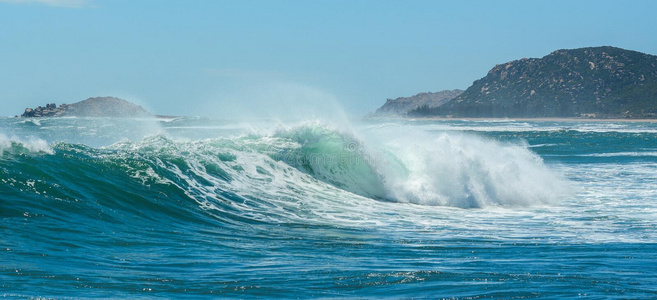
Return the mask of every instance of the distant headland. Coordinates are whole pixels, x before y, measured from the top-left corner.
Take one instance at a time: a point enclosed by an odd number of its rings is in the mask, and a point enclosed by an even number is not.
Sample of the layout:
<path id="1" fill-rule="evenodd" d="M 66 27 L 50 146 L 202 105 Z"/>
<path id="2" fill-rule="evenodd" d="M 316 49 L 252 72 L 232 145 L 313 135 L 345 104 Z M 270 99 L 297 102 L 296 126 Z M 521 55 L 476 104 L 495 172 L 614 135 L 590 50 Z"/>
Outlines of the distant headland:
<path id="1" fill-rule="evenodd" d="M 498 65 L 491 69 L 486 76 L 474 82 L 469 88 L 450 99 L 430 102 L 426 102 L 426 93 L 416 95 L 411 97 L 389 100 L 372 115 L 377 116 L 393 113 L 400 116 L 416 117 L 479 118 L 580 118 L 619 119 L 650 119 L 657 118 L 657 56 L 614 47 L 604 46 L 565 50 L 557 50 L 542 58 L 525 58 Z M 451 91 L 444 91 L 436 94 L 444 94 Z"/>
<path id="2" fill-rule="evenodd" d="M 140 106 L 119 98 L 111 97 L 94 97 L 72 104 L 62 104 L 58 106 L 54 103 L 46 104 L 45 107 L 39 106 L 35 108 L 26 108 L 21 117 L 29 118 L 38 117 L 68 117 L 72 116 L 79 117 L 117 117 L 121 118 L 138 117 L 167 117 L 165 116 L 157 116 L 147 111 Z"/>
<path id="3" fill-rule="evenodd" d="M 447 90 L 436 92 L 423 92 L 410 97 L 401 97 L 394 99 L 387 99 L 386 103 L 378 109 L 376 110 L 375 114 L 380 115 L 403 115 L 422 107 L 438 107 L 451 100 L 463 93 L 465 91 L 456 89 L 454 90 Z"/>

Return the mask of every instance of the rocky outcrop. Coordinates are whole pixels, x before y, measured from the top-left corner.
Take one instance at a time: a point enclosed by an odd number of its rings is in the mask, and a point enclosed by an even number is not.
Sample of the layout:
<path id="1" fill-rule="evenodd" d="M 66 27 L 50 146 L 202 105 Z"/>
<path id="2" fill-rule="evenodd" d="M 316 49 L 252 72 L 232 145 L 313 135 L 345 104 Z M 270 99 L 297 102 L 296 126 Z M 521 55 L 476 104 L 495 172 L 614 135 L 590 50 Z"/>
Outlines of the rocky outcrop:
<path id="1" fill-rule="evenodd" d="M 26 108 L 21 117 L 63 117 L 67 116 L 86 117 L 148 117 L 153 115 L 140 106 L 129 102 L 125 100 L 113 97 L 94 97 L 72 104 L 62 104 L 58 107 L 55 103 L 48 104 L 44 107 L 40 106 L 35 108 Z"/>
<path id="2" fill-rule="evenodd" d="M 420 93 L 410 97 L 401 97 L 394 99 L 387 99 L 386 103 L 376 111 L 374 115 L 382 116 L 383 115 L 404 115 L 410 111 L 423 107 L 433 108 L 438 107 L 461 94 L 463 90 L 454 89 L 456 90 L 445 90 L 437 92 L 432 92 Z"/>
<path id="3" fill-rule="evenodd" d="M 555 51 L 542 58 L 525 58 L 496 66 L 459 96 L 445 104 L 435 108 L 419 108 L 409 113 L 415 116 L 490 117 L 585 117 L 608 118 L 653 118 L 657 116 L 657 56 L 608 46 Z"/>
<path id="4" fill-rule="evenodd" d="M 46 105 L 45 107 L 39 106 L 33 109 L 31 108 L 26 108 L 24 113 L 20 116 L 25 117 L 58 117 L 63 116 L 67 113 L 68 105 L 66 104 L 61 104 L 58 108 L 55 103 L 51 103 Z"/>

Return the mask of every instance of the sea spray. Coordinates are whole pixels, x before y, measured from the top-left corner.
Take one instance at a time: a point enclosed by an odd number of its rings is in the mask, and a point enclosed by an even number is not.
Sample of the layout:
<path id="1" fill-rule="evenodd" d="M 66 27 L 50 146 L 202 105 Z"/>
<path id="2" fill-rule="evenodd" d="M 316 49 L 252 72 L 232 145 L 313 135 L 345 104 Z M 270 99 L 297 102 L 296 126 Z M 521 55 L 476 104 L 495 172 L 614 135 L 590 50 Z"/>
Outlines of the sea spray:
<path id="1" fill-rule="evenodd" d="M 506 144 L 475 135 L 447 132 L 432 136 L 424 136 L 422 132 L 406 133 L 385 141 L 385 146 L 389 153 L 394 153 L 396 160 L 402 163 L 404 172 L 400 172 L 400 168 L 386 162 L 378 167 L 384 180 L 389 197 L 398 201 L 429 205 L 440 205 L 462 207 L 482 207 L 492 205 L 505 206 L 555 204 L 568 194 L 569 186 L 566 180 L 546 166 L 540 157 L 530 151 L 526 145 L 518 144 Z"/>
<path id="2" fill-rule="evenodd" d="M 348 124 L 349 120 L 338 98 L 330 92 L 311 84 L 281 78 L 278 74 L 251 73 L 234 70 L 213 70 L 212 74 L 221 76 L 225 79 L 217 83 L 218 91 L 205 105 L 201 106 L 203 110 L 199 114 L 216 118 L 219 117 L 234 120 L 238 122 L 246 120 L 250 121 L 263 120 L 279 120 L 285 123 L 296 122 L 302 122 L 309 119 L 318 119 L 326 121 L 330 121 L 334 124 Z"/>
<path id="3" fill-rule="evenodd" d="M 60 142 L 83 144 L 88 146 L 97 147 L 107 146 L 117 142 L 126 141 L 139 141 L 146 137 L 164 133 L 163 121 L 156 118 L 102 118 L 80 117 L 65 117 L 61 118 L 11 118 L 6 120 L 8 127 L 4 133 L 8 136 L 25 138 L 32 137 L 43 140 L 49 144 Z"/>
<path id="4" fill-rule="evenodd" d="M 0 154 L 9 153 L 16 154 L 37 153 L 54 154 L 52 147 L 44 140 L 39 138 L 33 137 L 28 138 L 8 137 L 0 134 Z"/>

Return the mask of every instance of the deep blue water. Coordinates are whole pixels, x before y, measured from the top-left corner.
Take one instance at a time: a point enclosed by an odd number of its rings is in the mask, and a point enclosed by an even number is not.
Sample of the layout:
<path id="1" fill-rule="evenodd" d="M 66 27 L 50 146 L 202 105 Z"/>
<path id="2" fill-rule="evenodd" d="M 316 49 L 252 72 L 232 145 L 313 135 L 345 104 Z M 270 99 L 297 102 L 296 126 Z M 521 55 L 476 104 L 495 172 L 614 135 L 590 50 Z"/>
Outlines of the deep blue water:
<path id="1" fill-rule="evenodd" d="M 11 298 L 451 298 L 463 299 L 587 298 L 656 298 L 657 287 L 657 124 L 608 122 L 424 121 L 364 121 L 348 125 L 312 121 L 282 124 L 268 121 L 251 122 L 190 118 L 165 121 L 69 118 L 30 120 L 5 117 L 0 120 L 0 296 Z"/>

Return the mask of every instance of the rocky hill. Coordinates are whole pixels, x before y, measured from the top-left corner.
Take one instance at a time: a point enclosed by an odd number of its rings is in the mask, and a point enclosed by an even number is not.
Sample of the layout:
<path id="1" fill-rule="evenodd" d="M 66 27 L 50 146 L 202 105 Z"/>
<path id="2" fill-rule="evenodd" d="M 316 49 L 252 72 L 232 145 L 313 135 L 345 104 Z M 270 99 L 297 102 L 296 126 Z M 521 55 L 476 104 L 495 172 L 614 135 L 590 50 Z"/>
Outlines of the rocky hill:
<path id="1" fill-rule="evenodd" d="M 606 46 L 565 50 L 557 50 L 542 58 L 525 58 L 496 66 L 483 78 L 474 82 L 466 91 L 448 103 L 435 108 L 421 107 L 408 114 L 416 116 L 491 117 L 586 117 L 609 118 L 653 118 L 657 116 L 657 56 Z"/>
<path id="2" fill-rule="evenodd" d="M 24 113 L 20 116 L 25 117 L 62 117 L 66 116 L 87 117 L 147 117 L 153 115 L 140 106 L 129 102 L 125 100 L 113 97 L 94 97 L 72 104 L 62 104 L 58 107 L 55 103 L 48 104 L 44 107 L 40 106 L 36 108 L 26 108 Z"/>
<path id="3" fill-rule="evenodd" d="M 461 94 L 463 90 L 454 89 L 456 90 L 445 90 L 437 92 L 430 92 L 422 93 L 409 97 L 401 97 L 394 99 L 387 99 L 386 103 L 383 106 L 376 110 L 375 115 L 404 115 L 411 111 L 422 107 L 433 108 L 438 107 Z"/>

